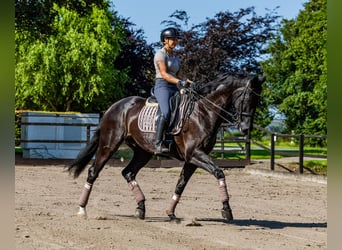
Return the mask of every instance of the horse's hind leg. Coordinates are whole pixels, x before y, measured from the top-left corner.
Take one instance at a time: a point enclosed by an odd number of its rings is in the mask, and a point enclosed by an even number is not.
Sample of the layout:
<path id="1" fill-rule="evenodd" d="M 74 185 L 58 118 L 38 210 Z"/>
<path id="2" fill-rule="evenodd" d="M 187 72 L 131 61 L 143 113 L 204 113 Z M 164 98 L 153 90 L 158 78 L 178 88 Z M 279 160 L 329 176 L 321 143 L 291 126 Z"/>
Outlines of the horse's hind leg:
<path id="1" fill-rule="evenodd" d="M 198 167 L 192 164 L 186 163 L 185 163 L 182 170 L 176 186 L 175 191 L 166 209 L 166 213 L 172 221 L 178 221 L 177 217 L 175 215 L 175 209 L 186 186 L 191 177 L 197 168 Z"/>
<path id="2" fill-rule="evenodd" d="M 85 218 L 87 217 L 86 208 L 93 185 L 99 174 L 113 153 L 117 150 L 120 145 L 122 141 L 117 138 L 111 137 L 109 138 L 105 136 L 101 137 L 99 146 L 94 162 L 88 170 L 88 176 L 79 200 L 79 209 L 78 216 Z"/>
<path id="3" fill-rule="evenodd" d="M 134 154 L 132 159 L 126 167 L 122 170 L 122 174 L 123 176 L 126 180 L 130 189 L 133 193 L 135 199 L 138 205 L 135 212 L 136 216 L 141 219 L 145 219 L 145 197 L 139 185 L 136 180 L 136 176 L 140 169 L 147 164 L 147 163 L 151 158 L 152 156 L 153 155 L 139 148 L 134 148 Z"/>

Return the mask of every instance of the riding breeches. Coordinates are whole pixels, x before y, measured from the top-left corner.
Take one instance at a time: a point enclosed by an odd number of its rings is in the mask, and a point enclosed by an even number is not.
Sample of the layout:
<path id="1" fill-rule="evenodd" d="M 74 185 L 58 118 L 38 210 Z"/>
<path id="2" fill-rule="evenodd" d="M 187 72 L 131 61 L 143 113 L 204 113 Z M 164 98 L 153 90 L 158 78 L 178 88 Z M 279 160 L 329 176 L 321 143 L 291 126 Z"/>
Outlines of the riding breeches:
<path id="1" fill-rule="evenodd" d="M 154 94 L 159 104 L 160 108 L 161 111 L 165 118 L 168 119 L 170 114 L 170 109 L 169 102 L 170 98 L 178 91 L 177 85 L 169 83 L 163 79 L 161 78 L 157 78 L 156 83 L 154 87 Z"/>

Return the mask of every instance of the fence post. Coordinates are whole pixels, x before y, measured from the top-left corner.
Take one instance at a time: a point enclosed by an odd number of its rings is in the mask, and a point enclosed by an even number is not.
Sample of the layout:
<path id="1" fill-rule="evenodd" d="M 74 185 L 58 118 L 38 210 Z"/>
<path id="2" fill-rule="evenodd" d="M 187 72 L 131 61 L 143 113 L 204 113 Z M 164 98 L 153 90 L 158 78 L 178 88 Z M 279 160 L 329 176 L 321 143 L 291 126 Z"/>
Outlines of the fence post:
<path id="1" fill-rule="evenodd" d="M 304 170 L 303 172 L 304 165 L 303 167 L 304 150 L 304 136 L 305 135 L 301 134 L 299 140 L 300 138 L 299 143 L 299 168 L 300 174 L 303 174 Z"/>
<path id="2" fill-rule="evenodd" d="M 225 147 L 224 142 L 225 141 L 224 138 L 224 129 L 221 125 L 220 129 L 221 139 L 220 137 L 221 141 L 221 158 L 223 161 L 224 157 L 224 151 Z"/>
<path id="3" fill-rule="evenodd" d="M 275 134 L 272 133 L 271 136 L 271 153 L 270 151 L 271 155 L 270 164 L 271 170 L 274 170 L 275 161 L 274 157 L 275 159 Z"/>
<path id="4" fill-rule="evenodd" d="M 245 145 L 246 146 L 245 150 L 245 154 L 246 160 L 248 165 L 250 165 L 251 153 L 251 142 L 250 144 L 251 138 L 251 136 L 250 129 L 246 137 L 247 139 Z"/>
<path id="5" fill-rule="evenodd" d="M 86 135 L 87 145 L 89 143 L 90 139 L 90 125 L 87 125 L 86 128 Z"/>

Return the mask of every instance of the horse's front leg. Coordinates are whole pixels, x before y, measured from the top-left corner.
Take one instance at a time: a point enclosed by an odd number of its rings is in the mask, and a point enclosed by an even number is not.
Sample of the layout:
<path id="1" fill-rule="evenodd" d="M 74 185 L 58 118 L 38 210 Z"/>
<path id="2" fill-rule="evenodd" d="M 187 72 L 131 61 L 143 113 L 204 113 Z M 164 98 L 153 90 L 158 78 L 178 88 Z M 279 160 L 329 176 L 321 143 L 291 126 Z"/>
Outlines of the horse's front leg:
<path id="1" fill-rule="evenodd" d="M 195 171 L 197 167 L 194 165 L 187 163 L 185 163 L 182 170 L 176 186 L 175 191 L 166 209 L 166 213 L 169 217 L 171 221 L 174 221 L 179 222 L 179 220 L 175 215 L 175 211 L 176 207 L 185 188 L 188 182 Z"/>
<path id="2" fill-rule="evenodd" d="M 223 207 L 221 211 L 222 217 L 228 220 L 233 220 L 233 216 L 232 211 L 229 204 L 229 197 L 227 189 L 227 187 L 224 175 L 223 173 L 223 177 L 221 176 L 217 177 L 215 176 L 218 180 L 219 187 L 219 191 Z M 221 169 L 222 173 L 224 172 Z"/>
<path id="3" fill-rule="evenodd" d="M 221 211 L 222 217 L 228 220 L 233 220 L 233 216 L 232 211 L 229 204 L 229 198 L 228 191 L 225 178 L 223 171 L 210 160 L 209 156 L 202 152 L 199 152 L 192 158 L 190 162 L 207 171 L 213 175 L 217 179 L 219 188 L 219 193 L 221 201 L 223 205 L 223 207 Z"/>

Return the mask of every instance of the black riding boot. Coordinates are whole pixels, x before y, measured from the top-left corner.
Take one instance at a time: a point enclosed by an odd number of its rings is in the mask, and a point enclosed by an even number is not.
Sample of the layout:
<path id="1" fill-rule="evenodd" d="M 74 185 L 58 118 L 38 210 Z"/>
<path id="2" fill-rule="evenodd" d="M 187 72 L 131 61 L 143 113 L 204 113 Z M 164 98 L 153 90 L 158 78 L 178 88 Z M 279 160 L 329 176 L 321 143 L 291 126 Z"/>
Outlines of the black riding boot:
<path id="1" fill-rule="evenodd" d="M 160 115 L 157 120 L 156 137 L 155 145 L 156 149 L 155 154 L 167 153 L 169 150 L 163 143 L 164 132 L 166 128 L 167 124 L 167 121 L 163 115 Z"/>

